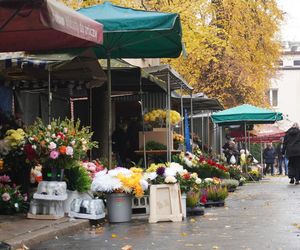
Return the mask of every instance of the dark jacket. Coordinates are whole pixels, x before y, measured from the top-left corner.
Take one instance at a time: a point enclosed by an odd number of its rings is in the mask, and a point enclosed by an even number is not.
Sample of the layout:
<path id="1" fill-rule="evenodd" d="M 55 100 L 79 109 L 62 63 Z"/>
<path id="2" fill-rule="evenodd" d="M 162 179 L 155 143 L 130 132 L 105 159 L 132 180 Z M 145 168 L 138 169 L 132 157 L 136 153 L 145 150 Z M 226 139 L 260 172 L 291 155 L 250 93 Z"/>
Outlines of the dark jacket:
<path id="1" fill-rule="evenodd" d="M 273 147 L 269 148 L 268 147 L 264 149 L 263 156 L 264 159 L 266 164 L 274 164 L 275 159 L 276 155 L 276 152 L 274 148 Z"/>
<path id="2" fill-rule="evenodd" d="M 284 147 L 283 143 L 279 143 L 277 146 L 276 151 L 278 158 L 282 158 L 284 156 L 284 152 L 282 151 L 284 151 Z"/>
<path id="3" fill-rule="evenodd" d="M 284 142 L 283 153 L 284 151 L 287 157 L 291 157 L 300 156 L 300 130 L 297 128 L 290 128 L 286 133 L 284 140 Z"/>

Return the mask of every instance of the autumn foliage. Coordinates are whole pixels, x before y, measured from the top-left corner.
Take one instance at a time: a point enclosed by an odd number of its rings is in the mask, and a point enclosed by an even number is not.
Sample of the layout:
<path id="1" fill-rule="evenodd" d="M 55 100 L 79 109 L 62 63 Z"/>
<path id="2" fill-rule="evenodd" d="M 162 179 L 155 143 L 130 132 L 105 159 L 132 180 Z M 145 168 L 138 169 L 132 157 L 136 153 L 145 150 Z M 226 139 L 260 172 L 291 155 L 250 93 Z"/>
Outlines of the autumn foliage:
<path id="1" fill-rule="evenodd" d="M 280 43 L 276 36 L 283 17 L 282 11 L 278 8 L 276 0 L 162 0 L 111 0 L 116 4 L 129 7 L 166 12 L 176 12 L 180 14 L 183 31 L 183 38 L 186 53 L 177 59 L 164 59 L 163 63 L 169 63 L 198 91 L 219 99 L 226 107 L 230 107 L 245 103 L 256 105 L 266 105 L 265 93 L 269 86 L 270 80 L 274 75 L 280 54 Z M 78 1 L 74 0 L 64 0 L 65 4 L 76 9 L 104 2 L 97 0 Z"/>

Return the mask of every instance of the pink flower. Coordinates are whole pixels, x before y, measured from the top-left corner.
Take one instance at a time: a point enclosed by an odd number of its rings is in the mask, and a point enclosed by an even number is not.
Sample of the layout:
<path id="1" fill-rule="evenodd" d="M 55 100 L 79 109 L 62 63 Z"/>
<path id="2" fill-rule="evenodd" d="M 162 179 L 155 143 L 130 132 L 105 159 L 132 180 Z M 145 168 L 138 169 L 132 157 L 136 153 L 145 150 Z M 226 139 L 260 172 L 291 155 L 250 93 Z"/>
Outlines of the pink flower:
<path id="1" fill-rule="evenodd" d="M 23 199 L 25 202 L 29 199 L 28 198 L 27 194 L 25 194 L 23 195 Z"/>
<path id="2" fill-rule="evenodd" d="M 50 156 L 51 159 L 57 159 L 59 155 L 59 152 L 57 151 L 51 151 Z"/>
<path id="3" fill-rule="evenodd" d="M 72 156 L 74 151 L 73 152 L 73 148 L 69 146 L 67 146 L 66 151 L 66 155 Z"/>
<path id="4" fill-rule="evenodd" d="M 7 183 L 11 182 L 10 177 L 6 175 L 2 175 L 4 176 L 0 176 L 0 183 Z"/>
<path id="5" fill-rule="evenodd" d="M 8 193 L 3 193 L 2 196 L 2 200 L 6 202 L 7 201 L 9 201 L 11 197 L 10 196 Z"/>
<path id="6" fill-rule="evenodd" d="M 53 142 L 50 142 L 49 146 L 47 147 L 51 150 L 56 149 L 57 145 Z"/>

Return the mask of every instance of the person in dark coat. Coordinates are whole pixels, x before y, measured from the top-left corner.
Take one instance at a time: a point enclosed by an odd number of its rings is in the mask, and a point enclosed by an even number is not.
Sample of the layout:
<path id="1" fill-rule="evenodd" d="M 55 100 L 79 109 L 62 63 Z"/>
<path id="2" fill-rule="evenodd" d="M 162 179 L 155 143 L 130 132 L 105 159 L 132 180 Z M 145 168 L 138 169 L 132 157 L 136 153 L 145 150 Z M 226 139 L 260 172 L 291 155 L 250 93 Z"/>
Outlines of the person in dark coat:
<path id="1" fill-rule="evenodd" d="M 299 184 L 300 174 L 300 133 L 299 126 L 296 122 L 286 133 L 284 140 L 282 153 L 285 154 L 289 161 L 288 166 L 288 175 L 290 179 L 291 184 L 295 183 L 297 185 Z"/>
<path id="2" fill-rule="evenodd" d="M 283 152 L 283 149 L 284 145 L 283 147 L 284 138 L 281 138 L 281 142 L 277 145 L 276 151 L 277 155 L 277 159 L 279 170 L 279 174 L 282 175 L 283 173 L 283 166 L 284 168 L 284 172 L 287 177 L 288 173 L 288 166 L 286 158 Z"/>
<path id="3" fill-rule="evenodd" d="M 271 175 L 274 175 L 274 164 L 276 156 L 276 152 L 271 143 L 268 143 L 266 148 L 264 149 L 263 156 L 264 161 L 266 165 L 266 166 L 264 170 L 264 175 L 266 175 L 270 167 L 271 171 Z"/>

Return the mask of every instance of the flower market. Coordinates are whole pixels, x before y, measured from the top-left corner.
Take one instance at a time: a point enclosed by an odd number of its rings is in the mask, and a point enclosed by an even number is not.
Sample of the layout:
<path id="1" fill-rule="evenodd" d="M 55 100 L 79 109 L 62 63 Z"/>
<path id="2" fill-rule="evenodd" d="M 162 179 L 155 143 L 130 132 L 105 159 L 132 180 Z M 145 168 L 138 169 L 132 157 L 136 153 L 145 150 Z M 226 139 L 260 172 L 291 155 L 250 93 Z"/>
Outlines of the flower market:
<path id="1" fill-rule="evenodd" d="M 7 0 L 0 4 L 0 13 L 5 13 L 8 19 L 14 11 L 22 14 L 13 16 L 11 21 L 3 29 L 16 34 L 8 37 L 0 32 L 0 238 L 0 249 L 9 249 L 9 243 L 16 249 L 24 244 L 30 247 L 44 241 L 42 237 L 31 242 L 20 240 L 12 244 L 12 238 L 2 238 L 1 220 L 32 222 L 43 225 L 68 218 L 89 223 L 96 221 L 112 223 L 130 222 L 133 218 L 148 223 L 185 221 L 194 216 L 202 216 L 213 207 L 225 209 L 227 196 L 242 189 L 244 184 L 260 181 L 263 177 L 262 160 L 252 154 L 251 141 L 254 124 L 273 123 L 282 119 L 282 114 L 276 113 L 273 117 L 258 122 L 254 115 L 249 118 L 225 119 L 223 112 L 227 112 L 218 99 L 210 98 L 203 93 L 198 93 L 168 64 L 137 66 L 133 61 L 139 59 L 143 63 L 146 59 L 177 58 L 182 51 L 182 37 L 180 19 L 178 14 L 134 10 L 120 7 L 107 2 L 90 8 L 83 8 L 76 12 L 53 0 L 28 1 L 28 6 L 17 0 L 15 6 Z M 138 22 L 144 22 L 144 27 L 128 22 L 132 27 L 122 27 L 125 12 L 129 18 L 140 18 Z M 235 141 L 229 137 L 236 129 L 243 132 Z M 40 26 L 45 26 L 45 33 L 37 31 Z M 20 15 L 32 10 L 34 14 Z M 27 23 L 34 23 L 37 27 L 30 27 Z M 158 27 L 162 19 L 165 23 Z"/>

